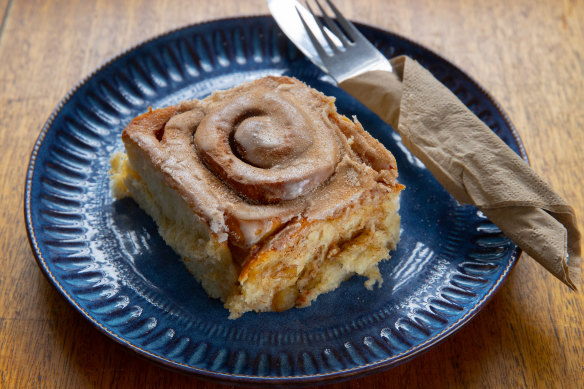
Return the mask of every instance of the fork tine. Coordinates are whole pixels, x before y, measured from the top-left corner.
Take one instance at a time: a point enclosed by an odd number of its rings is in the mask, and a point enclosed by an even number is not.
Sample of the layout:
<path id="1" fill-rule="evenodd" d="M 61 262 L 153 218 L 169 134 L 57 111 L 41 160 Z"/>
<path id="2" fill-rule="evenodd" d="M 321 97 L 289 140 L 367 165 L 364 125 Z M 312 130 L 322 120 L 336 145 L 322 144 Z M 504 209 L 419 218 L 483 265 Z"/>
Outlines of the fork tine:
<path id="1" fill-rule="evenodd" d="M 328 56 L 323 47 L 318 40 L 304 18 L 298 7 L 295 7 L 297 12 L 306 31 L 314 47 L 318 54 L 321 59 L 325 58 Z"/>
<path id="2" fill-rule="evenodd" d="M 319 0 L 315 0 L 315 2 L 320 10 L 321 13 L 329 30 L 333 32 L 342 42 L 344 47 L 349 45 L 349 41 L 347 39 L 345 35 L 332 20 L 326 12 L 320 3 Z"/>
<path id="3" fill-rule="evenodd" d="M 347 20 L 345 18 L 341 13 L 330 0 L 325 0 L 335 15 L 337 21 L 345 31 L 350 38 L 354 42 L 360 39 L 365 39 L 363 35 L 359 32 L 353 24 Z"/>
<path id="4" fill-rule="evenodd" d="M 338 53 L 339 49 L 329 36 L 327 32 L 325 30 L 320 20 L 315 14 L 310 6 L 307 1 L 305 3 L 306 7 L 316 22 L 322 34 L 327 42 L 329 46 L 333 51 Z M 345 44 L 344 41 L 343 44 Z"/>

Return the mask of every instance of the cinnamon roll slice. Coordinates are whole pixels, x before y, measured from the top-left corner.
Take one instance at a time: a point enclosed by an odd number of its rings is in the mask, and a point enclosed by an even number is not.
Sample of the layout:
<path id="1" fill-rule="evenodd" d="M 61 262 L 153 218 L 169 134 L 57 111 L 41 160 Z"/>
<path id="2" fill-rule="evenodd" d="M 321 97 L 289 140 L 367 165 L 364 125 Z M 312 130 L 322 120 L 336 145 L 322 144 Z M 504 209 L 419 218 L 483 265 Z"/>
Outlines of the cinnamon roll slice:
<path id="1" fill-rule="evenodd" d="M 236 318 L 248 311 L 278 311 L 307 306 L 319 295 L 337 288 L 341 282 L 355 274 L 367 276 L 365 286 L 370 289 L 376 283 L 383 283 L 377 264 L 387 258 L 399 239 L 399 194 L 404 187 L 397 182 L 397 170 L 394 156 L 365 131 L 357 120 L 352 121 L 336 112 L 334 98 L 328 97 L 291 77 L 266 77 L 225 91 L 219 91 L 202 100 L 195 100 L 148 112 L 134 119 L 122 133 L 125 152 L 112 155 L 112 192 L 115 197 L 131 196 L 157 223 L 161 236 L 184 260 L 186 266 L 211 297 L 220 298 L 230 313 L 230 318 Z"/>

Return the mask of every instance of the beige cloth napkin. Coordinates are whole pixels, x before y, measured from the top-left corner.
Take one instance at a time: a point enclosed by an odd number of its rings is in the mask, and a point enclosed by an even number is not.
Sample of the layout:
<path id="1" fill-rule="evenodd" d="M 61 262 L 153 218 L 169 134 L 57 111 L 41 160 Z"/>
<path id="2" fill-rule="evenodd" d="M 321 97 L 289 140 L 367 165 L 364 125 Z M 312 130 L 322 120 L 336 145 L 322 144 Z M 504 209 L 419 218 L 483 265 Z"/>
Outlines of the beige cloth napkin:
<path id="1" fill-rule="evenodd" d="M 401 135 L 404 145 L 423 162 L 445 188 L 461 203 L 474 204 L 513 241 L 548 270 L 571 288 L 575 290 L 579 274 L 581 258 L 580 236 L 574 210 L 515 153 L 479 119 L 452 93 L 417 62 L 407 57 L 399 57 L 392 60 L 394 72 L 371 71 L 342 82 L 340 86 L 368 107 L 394 128 Z"/>

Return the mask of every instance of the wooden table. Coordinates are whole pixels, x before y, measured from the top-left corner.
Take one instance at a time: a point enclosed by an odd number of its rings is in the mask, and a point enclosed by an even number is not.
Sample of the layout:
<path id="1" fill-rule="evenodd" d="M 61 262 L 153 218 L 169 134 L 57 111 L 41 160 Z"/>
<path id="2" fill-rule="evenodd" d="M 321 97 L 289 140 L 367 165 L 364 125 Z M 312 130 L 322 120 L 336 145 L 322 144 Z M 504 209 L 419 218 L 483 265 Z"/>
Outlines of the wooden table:
<path id="1" fill-rule="evenodd" d="M 3 151 L 0 155 L 1 206 L 0 211 L 0 387 L 67 387 L 200 387 L 213 388 L 220 386 L 159 368 L 129 352 L 100 333 L 67 304 L 40 273 L 29 247 L 23 220 L 23 185 L 30 151 L 44 121 L 70 88 L 109 58 L 131 46 L 170 29 L 215 18 L 268 13 L 265 1 L 231 1 L 79 0 L 0 0 L 0 137 Z M 382 0 L 335 1 L 350 18 L 398 32 L 438 52 L 462 68 L 489 90 L 510 116 L 523 139 L 534 169 L 576 208 L 578 215 L 584 215 L 582 154 L 584 142 L 584 1 L 541 0 L 395 0 L 386 3 Z M 572 292 L 524 254 L 503 288 L 471 323 L 436 347 L 408 363 L 379 374 L 329 386 L 333 388 L 408 387 L 542 387 L 584 388 L 584 292 Z"/>

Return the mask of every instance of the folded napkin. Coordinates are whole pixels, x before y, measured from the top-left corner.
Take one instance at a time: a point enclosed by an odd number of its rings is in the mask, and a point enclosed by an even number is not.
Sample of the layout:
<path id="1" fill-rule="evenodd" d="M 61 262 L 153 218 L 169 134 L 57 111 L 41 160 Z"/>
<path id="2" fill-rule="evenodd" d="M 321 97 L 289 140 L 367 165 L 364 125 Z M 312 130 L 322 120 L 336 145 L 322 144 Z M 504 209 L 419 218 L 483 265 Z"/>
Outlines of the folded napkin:
<path id="1" fill-rule="evenodd" d="M 339 86 L 355 97 L 378 115 L 399 133 L 405 146 L 422 161 L 444 187 L 461 203 L 474 204 L 516 244 L 568 286 L 575 290 L 579 274 L 581 258 L 580 236 L 574 210 L 514 152 L 461 102 L 454 94 L 413 59 L 401 56 L 391 60 L 395 72 L 370 71 L 342 82 Z"/>

